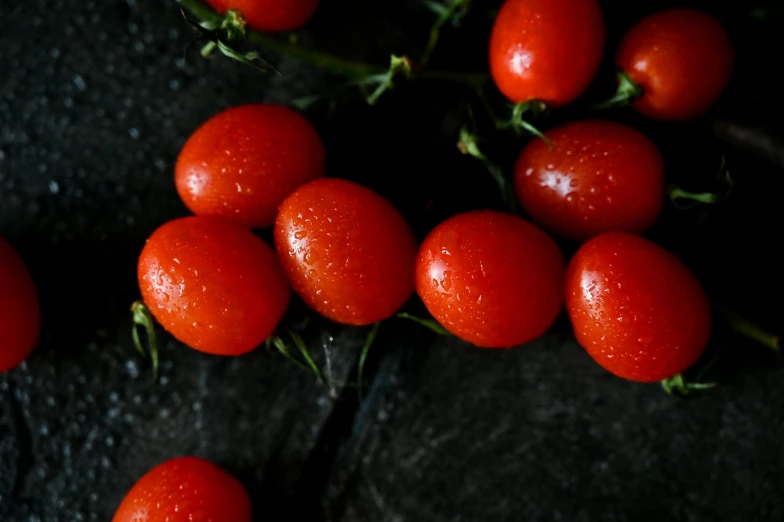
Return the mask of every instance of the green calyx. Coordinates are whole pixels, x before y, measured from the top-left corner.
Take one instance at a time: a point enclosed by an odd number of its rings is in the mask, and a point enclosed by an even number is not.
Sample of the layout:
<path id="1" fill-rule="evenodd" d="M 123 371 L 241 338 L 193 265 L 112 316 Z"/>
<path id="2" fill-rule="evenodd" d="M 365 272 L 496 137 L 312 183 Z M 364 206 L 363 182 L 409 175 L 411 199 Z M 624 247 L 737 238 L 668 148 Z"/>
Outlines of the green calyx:
<path id="1" fill-rule="evenodd" d="M 676 374 L 675 376 L 662 380 L 660 384 L 667 394 L 675 398 L 685 398 L 695 391 L 700 391 L 710 389 L 715 387 L 716 383 L 689 382 L 684 378 L 682 374 Z"/>
<path id="2" fill-rule="evenodd" d="M 634 101 L 642 96 L 644 92 L 642 87 L 631 79 L 625 72 L 619 70 L 616 74 L 617 75 L 618 85 L 616 92 L 610 99 L 591 106 L 591 110 L 601 110 L 613 108 L 624 107 L 632 104 Z"/>
<path id="3" fill-rule="evenodd" d="M 552 142 L 537 128 L 525 119 L 530 116 L 533 120 L 549 112 L 546 104 L 539 100 L 531 100 L 518 103 L 512 106 L 511 117 L 507 120 L 496 120 L 496 128 L 503 130 L 512 128 L 518 134 L 523 134 L 525 131 L 538 137 L 545 141 L 552 150 L 554 148 Z"/>

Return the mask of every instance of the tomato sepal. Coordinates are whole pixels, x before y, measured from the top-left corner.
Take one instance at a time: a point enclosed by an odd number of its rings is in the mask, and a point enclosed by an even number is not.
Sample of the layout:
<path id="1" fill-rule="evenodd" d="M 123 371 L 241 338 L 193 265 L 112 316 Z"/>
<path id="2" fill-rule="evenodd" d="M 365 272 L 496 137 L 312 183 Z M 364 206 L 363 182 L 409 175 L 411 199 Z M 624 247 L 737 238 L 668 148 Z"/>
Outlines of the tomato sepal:
<path id="1" fill-rule="evenodd" d="M 135 347 L 142 357 L 146 359 L 148 355 L 151 361 L 153 372 L 153 381 L 157 383 L 159 375 L 159 358 L 154 319 L 149 309 L 141 300 L 137 300 L 132 305 L 130 309 L 132 313 L 132 336 Z M 146 349 L 140 338 L 139 329 L 141 326 L 146 332 L 148 345 Z"/>
<path id="2" fill-rule="evenodd" d="M 266 73 L 269 69 L 279 75 L 281 74 L 273 65 L 263 58 L 259 52 L 255 51 L 243 52 L 236 48 L 236 43 L 247 40 L 249 32 L 246 19 L 239 10 L 233 9 L 228 11 L 219 23 L 216 19 L 205 21 L 200 23 L 190 19 L 186 14 L 184 9 L 180 9 L 182 16 L 202 34 L 201 38 L 209 40 L 201 50 L 201 55 L 207 58 L 217 49 L 225 56 Z"/>
<path id="3" fill-rule="evenodd" d="M 628 106 L 641 97 L 644 92 L 642 86 L 633 81 L 629 75 L 619 69 L 616 74 L 618 85 L 617 89 L 614 95 L 607 100 L 595 104 L 590 107 L 591 110 L 603 110 Z"/>
<path id="4" fill-rule="evenodd" d="M 669 378 L 663 379 L 660 383 L 664 391 L 669 395 L 675 398 L 685 398 L 695 391 L 702 391 L 716 387 L 716 383 L 691 382 L 686 380 L 682 374 L 677 374 Z"/>
<path id="5" fill-rule="evenodd" d="M 412 77 L 413 71 L 413 62 L 406 56 L 399 56 L 391 53 L 389 69 L 384 73 L 371 75 L 356 82 L 364 91 L 369 87 L 375 86 L 375 88 L 370 94 L 366 95 L 366 100 L 369 105 L 375 105 L 380 97 L 386 92 L 394 88 L 396 78 L 401 77 L 408 79 Z"/>
<path id="6" fill-rule="evenodd" d="M 510 212 L 516 213 L 516 198 L 512 182 L 505 176 L 502 168 L 492 161 L 483 153 L 479 147 L 479 141 L 482 139 L 465 124 L 460 130 L 457 146 L 461 153 L 472 157 L 482 162 L 488 172 L 497 184 L 503 200 Z"/>
<path id="7" fill-rule="evenodd" d="M 723 180 L 725 187 L 714 192 L 691 192 L 675 185 L 671 186 L 668 191 L 670 200 L 675 207 L 680 210 L 687 210 L 692 208 L 698 204 L 718 204 L 727 200 L 735 185 L 735 183 L 726 169 L 725 162 L 725 158 L 723 158 L 719 170 L 719 175 Z"/>
<path id="8" fill-rule="evenodd" d="M 536 99 L 511 105 L 512 110 L 510 119 L 506 120 L 496 120 L 496 128 L 501 130 L 512 129 L 519 135 L 527 132 L 545 141 L 552 150 L 553 144 L 550 139 L 541 131 L 524 118 L 529 114 L 534 119 L 546 113 L 550 110 L 545 103 Z"/>

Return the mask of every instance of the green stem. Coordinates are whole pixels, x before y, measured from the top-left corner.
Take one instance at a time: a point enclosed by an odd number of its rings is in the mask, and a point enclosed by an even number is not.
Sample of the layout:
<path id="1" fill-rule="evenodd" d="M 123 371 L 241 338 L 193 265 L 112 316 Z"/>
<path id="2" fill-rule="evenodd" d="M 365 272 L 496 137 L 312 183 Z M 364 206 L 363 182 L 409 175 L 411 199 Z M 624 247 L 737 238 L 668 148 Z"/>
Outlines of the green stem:
<path id="1" fill-rule="evenodd" d="M 459 137 L 458 148 L 463 154 L 469 155 L 482 162 L 488 172 L 497 184 L 503 200 L 511 213 L 516 213 L 516 197 L 513 184 L 508 180 L 504 174 L 503 169 L 489 159 L 480 149 L 478 144 L 479 138 L 469 130 L 468 126 L 466 124 L 461 128 Z"/>
<path id="2" fill-rule="evenodd" d="M 672 202 L 677 204 L 678 200 L 685 200 L 707 204 L 715 204 L 725 200 L 720 195 L 712 192 L 698 193 L 690 192 L 676 186 L 671 189 L 669 194 Z"/>
<path id="3" fill-rule="evenodd" d="M 423 326 L 440 335 L 449 336 L 453 335 L 437 322 L 432 319 L 425 319 L 403 312 L 397 314 L 397 318 L 407 319 L 415 322 Z"/>
<path id="4" fill-rule="evenodd" d="M 753 340 L 777 353 L 780 351 L 779 337 L 766 331 L 756 324 L 741 316 L 737 313 L 722 305 L 718 304 L 714 304 L 714 308 L 717 314 L 737 333 Z"/>
<path id="5" fill-rule="evenodd" d="M 364 369 L 369 352 L 374 342 L 381 324 L 381 322 L 378 322 L 373 325 L 366 338 L 360 356 L 358 364 L 357 383 L 360 401 L 364 400 L 363 393 Z"/>
<path id="6" fill-rule="evenodd" d="M 133 325 L 132 328 L 132 337 L 136 348 L 143 357 L 147 357 L 148 352 L 152 363 L 154 381 L 157 382 L 159 373 L 159 359 L 154 320 L 149 309 L 141 300 L 134 302 L 131 307 Z M 140 327 L 144 328 L 147 334 L 148 346 L 147 350 L 141 341 L 138 329 Z"/>
<path id="7" fill-rule="evenodd" d="M 374 75 L 384 75 L 389 71 L 387 67 L 348 59 L 320 51 L 303 47 L 290 41 L 283 40 L 275 36 L 254 31 L 248 31 L 247 40 L 268 50 L 302 62 L 329 70 L 333 73 L 355 79 L 360 79 Z M 425 71 L 415 76 L 423 80 L 439 80 L 455 82 L 471 86 L 477 86 L 487 80 L 488 76 L 472 73 L 463 73 L 448 71 Z M 200 0 L 177 0 L 181 7 L 187 10 L 203 22 L 214 26 L 220 24 L 224 16 L 216 12 Z"/>
<path id="8" fill-rule="evenodd" d="M 512 114 L 510 120 L 500 121 L 496 121 L 496 127 L 501 130 L 511 128 L 519 134 L 526 131 L 540 138 L 546 142 L 552 150 L 554 148 L 552 142 L 537 128 L 525 119 L 526 115 L 530 113 L 533 119 L 545 113 L 548 109 L 545 103 L 539 100 L 532 100 L 515 104 L 512 108 Z"/>
<path id="9" fill-rule="evenodd" d="M 643 91 L 642 87 L 631 79 L 627 74 L 622 71 L 617 71 L 618 87 L 615 94 L 609 99 L 603 102 L 598 103 L 591 106 L 591 110 L 601 110 L 622 107 L 630 105 L 633 101 L 639 98 L 643 95 Z"/>
<path id="10" fill-rule="evenodd" d="M 427 45 L 420 59 L 420 66 L 425 67 L 429 61 L 432 54 L 435 49 L 439 39 L 441 28 L 448 22 L 460 18 L 465 15 L 471 0 L 451 0 L 450 4 L 445 7 L 440 4 L 433 4 L 438 7 L 439 16 L 431 28 Z"/>

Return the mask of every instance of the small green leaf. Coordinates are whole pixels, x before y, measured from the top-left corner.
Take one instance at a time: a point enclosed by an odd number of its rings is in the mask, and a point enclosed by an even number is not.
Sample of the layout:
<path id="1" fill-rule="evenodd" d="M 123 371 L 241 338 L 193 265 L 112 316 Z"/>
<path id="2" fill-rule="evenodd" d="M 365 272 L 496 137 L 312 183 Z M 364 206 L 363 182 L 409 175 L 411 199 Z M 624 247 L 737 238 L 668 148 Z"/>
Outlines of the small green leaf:
<path id="1" fill-rule="evenodd" d="M 133 325 L 132 326 L 132 335 L 133 341 L 137 350 L 145 359 L 149 353 L 152 364 L 154 382 L 157 382 L 159 374 L 159 359 L 157 341 L 155 331 L 155 324 L 151 313 L 148 307 L 140 300 L 134 302 L 131 307 Z M 146 350 L 142 342 L 138 331 L 139 327 L 144 328 L 147 335 L 148 347 Z"/>

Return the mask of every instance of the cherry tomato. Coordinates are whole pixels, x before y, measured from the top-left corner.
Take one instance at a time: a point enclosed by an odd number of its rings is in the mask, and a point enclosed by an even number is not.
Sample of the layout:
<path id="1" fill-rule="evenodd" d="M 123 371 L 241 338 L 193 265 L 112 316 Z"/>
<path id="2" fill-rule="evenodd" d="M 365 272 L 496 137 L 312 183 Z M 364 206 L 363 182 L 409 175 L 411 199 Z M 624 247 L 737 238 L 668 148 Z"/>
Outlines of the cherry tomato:
<path id="1" fill-rule="evenodd" d="M 517 197 L 532 219 L 547 230 L 570 239 L 582 241 L 608 231 L 642 232 L 655 222 L 661 211 L 664 194 L 663 160 L 655 145 L 642 134 L 631 128 L 620 124 L 602 121 L 583 121 L 564 125 L 545 133 L 555 146 L 552 150 L 544 140 L 532 140 L 520 155 L 515 166 L 515 185 Z"/>
<path id="2" fill-rule="evenodd" d="M 250 522 L 252 510 L 246 490 L 238 480 L 219 467 L 207 461 L 192 457 L 180 457 L 165 462 L 152 469 L 139 480 L 128 493 L 114 515 L 113 522 L 190 522 L 194 521 L 215 522 Z"/>
<path id="3" fill-rule="evenodd" d="M 455 216 L 438 225 L 426 238 L 420 249 L 416 263 L 416 290 L 429 311 L 438 322 L 461 339 L 485 348 L 507 348 L 533 340 L 546 332 L 555 320 L 563 305 L 563 282 L 565 262 L 556 244 L 547 234 L 532 224 L 514 215 L 491 211 L 474 211 Z"/>
<path id="4" fill-rule="evenodd" d="M 732 72 L 734 57 L 734 50 L 727 34 L 717 20 L 704 13 L 688 9 L 670 9 L 652 15 L 642 20 L 627 33 L 622 41 L 616 57 L 616 65 L 644 90 L 642 96 L 633 103 L 636 108 L 650 117 L 667 120 L 686 120 L 702 114 L 718 99 L 728 83 Z"/>
<path id="5" fill-rule="evenodd" d="M 297 29 L 304 25 L 314 14 L 319 4 L 319 0 L 206 0 L 215 10 L 223 14 L 230 9 L 239 10 L 245 17 L 249 26 L 259 31 L 287 31 Z"/>
<path id="6" fill-rule="evenodd" d="M 653 382 L 668 378 L 684 371 L 697 361 L 706 347 L 711 325 L 709 302 L 699 282 L 684 264 L 669 252 L 652 242 L 639 236 L 620 232 L 611 232 L 597 237 L 584 244 L 571 260 L 566 277 L 566 306 L 578 341 L 598 364 L 617 376 L 634 381 Z"/>
<path id="7" fill-rule="evenodd" d="M 273 250 L 259 238 L 250 232 L 222 220 L 202 217 L 185 217 L 168 222 L 155 231 L 148 240 L 139 258 L 138 279 L 143 299 L 157 321 L 169 332 L 182 342 L 197 350 L 218 355 L 240 355 L 260 345 L 274 330 L 287 308 L 290 297 L 289 287 Z"/>
<path id="8" fill-rule="evenodd" d="M 186 206 L 197 215 L 221 217 L 249 228 L 265 228 L 273 224 L 279 204 L 300 185 L 325 175 L 325 152 L 321 139 L 310 123 L 298 113 L 286 107 L 266 104 L 256 104 L 231 108 L 216 115 L 203 124 L 188 140 L 180 153 L 176 167 L 175 179 L 178 192 Z"/>
<path id="9" fill-rule="evenodd" d="M 597 0 L 506 0 L 498 14 L 492 31 L 489 48 L 491 74 L 499 90 L 514 103 L 538 100 L 552 107 L 562 106 L 574 100 L 589 86 L 597 72 L 603 51 L 605 36 L 603 17 Z"/>
<path id="10" fill-rule="evenodd" d="M 413 234 L 401 214 L 385 199 L 370 189 L 346 180 L 334 179 L 320 179 L 302 186 L 282 203 L 273 231 L 280 260 L 295 290 L 309 306 L 324 316 L 339 323 L 354 325 L 370 324 L 388 318 L 400 308 L 413 292 L 413 272 L 416 244 Z"/>
<path id="11" fill-rule="evenodd" d="M 38 343 L 40 332 L 40 311 L 37 290 L 29 272 L 23 261 L 12 247 L 4 239 L 0 238 L 0 372 L 4 372 L 17 366 L 28 357 Z"/>

